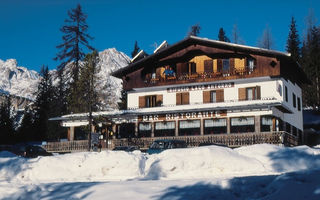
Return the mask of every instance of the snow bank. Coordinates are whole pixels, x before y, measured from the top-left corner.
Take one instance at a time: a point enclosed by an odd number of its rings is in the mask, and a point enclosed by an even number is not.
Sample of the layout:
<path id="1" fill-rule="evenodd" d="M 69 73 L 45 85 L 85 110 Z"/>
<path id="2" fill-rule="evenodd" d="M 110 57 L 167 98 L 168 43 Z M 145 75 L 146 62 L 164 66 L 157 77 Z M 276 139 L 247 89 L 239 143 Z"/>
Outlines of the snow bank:
<path id="1" fill-rule="evenodd" d="M 168 150 L 158 154 L 149 155 L 136 151 L 132 153 L 117 151 L 90 152 L 76 153 L 46 157 L 40 157 L 33 159 L 27 159 L 10 155 L 7 151 L 0 153 L 0 180 L 30 182 L 45 182 L 98 181 L 135 179 L 140 180 L 158 180 L 160 179 L 169 180 L 203 178 L 209 178 L 243 176 L 281 174 L 281 173 L 299 171 L 309 169 L 320 169 L 320 149 L 304 146 L 289 148 L 266 144 L 262 144 L 238 148 L 233 150 L 225 147 L 213 146 L 183 149 L 178 149 Z"/>

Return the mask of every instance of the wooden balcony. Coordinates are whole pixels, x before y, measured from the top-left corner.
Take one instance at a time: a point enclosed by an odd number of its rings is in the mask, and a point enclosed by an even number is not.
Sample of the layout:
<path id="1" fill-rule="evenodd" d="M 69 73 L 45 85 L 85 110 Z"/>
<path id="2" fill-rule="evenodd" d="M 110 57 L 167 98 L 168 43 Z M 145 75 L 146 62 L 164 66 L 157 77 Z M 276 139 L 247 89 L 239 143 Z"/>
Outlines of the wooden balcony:
<path id="1" fill-rule="evenodd" d="M 116 146 L 138 146 L 141 150 L 145 150 L 151 145 L 154 140 L 161 139 L 174 139 L 183 140 L 187 142 L 188 147 L 196 147 L 200 144 L 221 144 L 225 145 L 229 147 L 236 147 L 249 145 L 266 143 L 273 144 L 282 144 L 286 146 L 295 146 L 299 144 L 298 137 L 283 131 L 276 132 L 252 133 L 228 134 L 217 134 L 213 135 L 193 136 L 156 137 L 150 138 L 135 138 L 113 139 L 109 141 L 111 143 L 107 146 L 102 144 L 103 149 L 112 149 Z M 82 140 L 80 141 L 56 142 L 48 142 L 47 145 L 42 145 L 46 150 L 50 152 L 70 152 L 87 151 L 88 147 L 88 140 Z"/>
<path id="2" fill-rule="evenodd" d="M 236 69 L 227 71 L 219 72 L 210 72 L 192 73 L 188 73 L 176 74 L 172 76 L 158 75 L 152 74 L 154 75 L 147 74 L 145 80 L 145 85 L 146 87 L 151 86 L 158 86 L 172 84 L 194 83 L 195 82 L 209 82 L 223 80 L 228 80 L 244 78 L 248 78 L 260 76 L 253 70 L 250 70 L 247 68 L 244 69 Z"/>

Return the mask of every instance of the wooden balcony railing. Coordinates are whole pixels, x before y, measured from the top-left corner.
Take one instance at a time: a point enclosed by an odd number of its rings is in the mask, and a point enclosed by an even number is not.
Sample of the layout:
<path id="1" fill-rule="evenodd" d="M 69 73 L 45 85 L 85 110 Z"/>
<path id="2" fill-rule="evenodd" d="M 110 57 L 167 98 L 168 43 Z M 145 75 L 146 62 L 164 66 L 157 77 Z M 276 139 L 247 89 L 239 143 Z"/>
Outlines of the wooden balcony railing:
<path id="1" fill-rule="evenodd" d="M 265 143 L 274 144 L 283 144 L 287 146 L 291 146 L 298 145 L 298 138 L 288 133 L 283 131 L 277 132 L 255 133 L 226 134 L 207 135 L 199 136 L 181 136 L 165 137 L 143 138 L 119 139 L 113 140 L 113 146 L 137 146 L 142 149 L 146 149 L 151 145 L 154 140 L 161 139 L 175 139 L 187 141 L 186 142 L 189 147 L 195 147 L 200 145 L 198 144 L 222 144 L 231 147 L 235 147 L 249 145 Z"/>
<path id="2" fill-rule="evenodd" d="M 250 69 L 247 67 L 248 68 L 230 70 L 226 71 L 216 72 L 211 72 L 191 73 L 187 73 L 175 74 L 171 76 L 159 75 L 154 75 L 156 74 L 151 75 L 149 74 L 146 76 L 145 81 L 146 85 L 161 85 L 166 83 L 170 83 L 177 82 L 177 83 L 184 82 L 190 82 L 206 80 L 205 81 L 217 80 L 228 79 L 239 78 L 243 77 L 244 78 L 253 76 L 254 68 Z"/>
<path id="3" fill-rule="evenodd" d="M 295 146 L 299 144 L 298 137 L 283 131 L 277 132 L 255 133 L 226 134 L 209 135 L 197 136 L 158 137 L 150 138 L 112 139 L 110 144 L 107 148 L 112 149 L 116 146 L 137 146 L 141 149 L 147 149 L 151 145 L 154 140 L 161 139 L 174 139 L 183 140 L 187 142 L 188 147 L 195 147 L 201 144 L 221 144 L 225 145 L 229 147 L 236 147 L 257 144 L 265 143 L 274 144 L 283 144 L 287 146 Z M 42 145 L 46 150 L 50 152 L 66 152 L 87 151 L 88 147 L 88 140 L 82 140 L 80 141 L 56 142 L 48 142 L 47 145 Z"/>

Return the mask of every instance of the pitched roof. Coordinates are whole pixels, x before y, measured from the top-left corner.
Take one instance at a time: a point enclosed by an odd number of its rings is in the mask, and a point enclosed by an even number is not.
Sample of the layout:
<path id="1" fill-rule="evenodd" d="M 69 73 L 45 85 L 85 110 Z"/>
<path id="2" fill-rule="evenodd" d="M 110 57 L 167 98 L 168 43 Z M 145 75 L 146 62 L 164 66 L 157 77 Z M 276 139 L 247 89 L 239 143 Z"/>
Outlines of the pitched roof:
<path id="1" fill-rule="evenodd" d="M 294 62 L 289 53 L 272 50 L 255 47 L 244 45 L 237 44 L 209 39 L 207 38 L 202 38 L 194 36 L 190 36 L 176 43 L 165 48 L 162 48 L 155 52 L 155 53 L 148 56 L 135 62 L 131 63 L 127 66 L 116 71 L 111 73 L 111 75 L 119 78 L 140 69 L 147 64 L 151 64 L 156 61 L 160 59 L 170 55 L 180 50 L 192 45 L 200 45 L 217 48 L 239 52 L 243 52 L 245 53 L 265 56 L 272 57 L 280 58 L 284 59 L 292 64 L 297 65 L 297 68 L 300 68 L 298 63 Z M 302 68 L 297 70 L 303 72 Z"/>

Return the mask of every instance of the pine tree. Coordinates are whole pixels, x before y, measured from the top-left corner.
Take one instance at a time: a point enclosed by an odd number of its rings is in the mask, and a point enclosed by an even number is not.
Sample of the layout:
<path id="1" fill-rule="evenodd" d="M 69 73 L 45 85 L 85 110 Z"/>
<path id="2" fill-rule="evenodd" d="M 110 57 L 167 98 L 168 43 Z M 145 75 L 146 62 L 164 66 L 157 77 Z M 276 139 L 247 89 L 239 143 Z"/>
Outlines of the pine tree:
<path id="1" fill-rule="evenodd" d="M 122 88 L 121 92 L 120 103 L 119 101 L 118 106 L 120 110 L 126 110 L 127 108 L 127 94 L 126 90 L 123 90 Z"/>
<path id="2" fill-rule="evenodd" d="M 79 92 L 77 87 L 79 75 L 81 61 L 85 56 L 84 48 L 91 50 L 95 50 L 91 45 L 90 47 L 88 40 L 94 39 L 87 33 L 88 27 L 86 21 L 87 15 L 83 13 L 83 12 L 81 7 L 79 3 L 76 8 L 68 12 L 69 18 L 65 20 L 66 24 L 59 30 L 64 34 L 62 37 L 63 43 L 56 47 L 61 50 L 54 59 L 62 62 L 58 67 L 58 70 L 60 74 L 60 93 L 64 95 L 66 90 L 62 90 L 62 84 L 66 84 L 62 81 L 66 81 L 63 77 L 63 69 L 68 65 L 72 68 L 70 85 L 66 87 L 69 91 L 68 97 L 60 97 L 68 100 L 68 108 L 70 112 L 75 112 L 74 108 L 75 109 L 80 106 L 77 102 Z"/>
<path id="3" fill-rule="evenodd" d="M 198 36 L 200 33 L 201 28 L 199 24 L 194 24 L 196 25 L 191 26 L 190 30 L 187 35 L 188 37 L 191 36 Z"/>
<path id="4" fill-rule="evenodd" d="M 271 31 L 268 25 L 266 25 L 266 27 L 264 31 L 262 36 L 258 42 L 258 46 L 261 48 L 269 49 L 273 49 L 274 44 L 272 36 Z"/>
<path id="5" fill-rule="evenodd" d="M 92 53 L 87 54 L 84 60 L 84 63 L 81 69 L 80 77 L 78 85 L 79 91 L 81 95 L 79 99 L 79 105 L 81 105 L 78 111 L 81 112 L 89 112 L 91 108 L 92 111 L 97 111 L 100 105 L 99 96 L 99 92 L 97 89 L 97 83 L 98 79 L 97 74 L 99 70 L 99 55 L 97 51 L 93 51 Z"/>
<path id="6" fill-rule="evenodd" d="M 42 66 L 41 69 L 40 74 L 42 78 L 38 86 L 38 89 L 35 102 L 34 105 L 35 115 L 34 113 L 35 134 L 36 132 L 35 139 L 38 140 L 45 140 L 49 138 L 52 139 L 56 137 L 49 134 L 48 124 L 48 120 L 50 117 L 54 117 L 55 112 L 54 109 L 55 96 L 56 96 L 54 87 L 53 86 L 51 76 L 49 73 L 48 67 L 46 66 Z"/>
<path id="7" fill-rule="evenodd" d="M 291 57 L 296 61 L 299 61 L 300 59 L 300 46 L 299 48 L 300 42 L 298 32 L 296 26 L 296 22 L 293 16 L 291 19 L 291 22 L 289 34 L 288 36 L 286 49 L 288 53 L 291 53 Z"/>
<path id="8" fill-rule="evenodd" d="M 313 27 L 307 30 L 307 36 L 303 42 L 302 53 L 301 63 L 304 70 L 308 77 L 311 81 L 313 85 L 304 85 L 303 92 L 304 105 L 313 107 L 315 109 L 319 109 L 320 103 L 320 82 L 319 78 L 320 72 L 320 59 L 319 61 L 320 53 L 320 27 L 313 26 Z"/>
<path id="9" fill-rule="evenodd" d="M 136 40 L 135 43 L 133 51 L 131 53 L 131 57 L 133 58 L 139 53 L 140 49 Z"/>
<path id="10" fill-rule="evenodd" d="M 0 109 L 0 144 L 11 144 L 14 142 L 15 130 L 14 125 L 13 118 L 11 115 L 11 99 L 10 97 L 6 97 L 6 100 L 1 104 Z"/>
<path id="11" fill-rule="evenodd" d="M 218 39 L 219 41 L 230 42 L 230 39 L 227 37 L 225 32 L 222 27 L 219 29 Z"/>
<path id="12" fill-rule="evenodd" d="M 34 141 L 35 137 L 35 136 L 34 116 L 33 113 L 27 106 L 24 111 L 24 112 L 20 127 L 18 128 L 17 135 L 17 141 L 22 142 Z"/>

